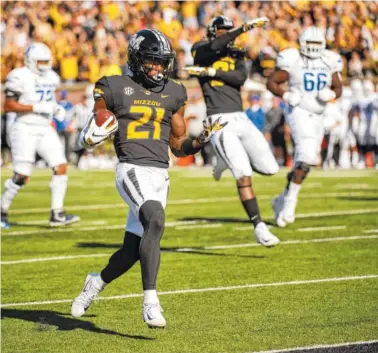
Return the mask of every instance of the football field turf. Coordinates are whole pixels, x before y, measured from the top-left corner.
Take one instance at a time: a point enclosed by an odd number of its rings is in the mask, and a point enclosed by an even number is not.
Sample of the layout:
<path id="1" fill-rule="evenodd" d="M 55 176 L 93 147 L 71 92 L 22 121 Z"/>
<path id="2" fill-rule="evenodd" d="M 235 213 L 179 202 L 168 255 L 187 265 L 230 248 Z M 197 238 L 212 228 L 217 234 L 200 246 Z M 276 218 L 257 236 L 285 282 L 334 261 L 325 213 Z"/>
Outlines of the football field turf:
<path id="1" fill-rule="evenodd" d="M 312 346 L 325 347 L 312 352 L 378 352 L 378 310 L 378 171 L 314 171 L 306 181 L 300 194 L 296 222 L 284 229 L 273 227 L 271 231 L 282 240 L 278 247 L 268 249 L 256 244 L 251 227 L 238 200 L 234 181 L 229 173 L 219 182 L 212 181 L 210 169 L 179 169 L 170 171 L 171 186 L 167 210 L 167 225 L 161 244 L 163 250 L 158 281 L 158 289 L 167 324 L 165 330 L 149 330 L 141 318 L 142 299 L 139 265 L 107 287 L 83 317 L 77 320 L 70 316 L 70 302 L 80 293 L 86 273 L 101 270 L 110 256 L 122 243 L 127 209 L 114 187 L 114 173 L 110 171 L 94 171 L 82 172 L 71 169 L 65 210 L 81 216 L 81 223 L 54 230 L 48 227 L 50 196 L 49 187 L 50 171 L 36 170 L 29 185 L 17 196 L 9 214 L 12 228 L 2 232 L 2 321 L 1 352 L 6 353 L 94 353 L 137 352 L 166 353 L 206 353 L 224 352 L 237 353 L 279 351 Z M 273 177 L 255 176 L 254 183 L 262 215 L 268 223 L 273 221 L 270 200 L 281 191 L 285 183 L 286 170 Z M 9 169 L 3 169 L 3 180 L 12 174 Z"/>

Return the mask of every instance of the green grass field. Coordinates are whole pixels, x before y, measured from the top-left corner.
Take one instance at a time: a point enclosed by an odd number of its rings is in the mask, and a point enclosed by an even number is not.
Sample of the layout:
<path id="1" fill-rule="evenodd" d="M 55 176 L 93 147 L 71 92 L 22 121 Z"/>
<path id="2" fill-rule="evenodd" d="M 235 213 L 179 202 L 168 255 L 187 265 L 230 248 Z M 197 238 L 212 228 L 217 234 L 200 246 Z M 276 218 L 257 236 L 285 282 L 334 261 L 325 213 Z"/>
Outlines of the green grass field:
<path id="1" fill-rule="evenodd" d="M 157 352 L 162 353 L 253 352 L 323 345 L 336 345 L 348 342 L 365 342 L 378 340 L 378 171 L 314 171 L 306 181 L 300 195 L 296 222 L 285 229 L 271 229 L 283 242 L 270 250 L 257 245 L 238 199 L 233 178 L 228 174 L 219 182 L 212 181 L 210 169 L 171 170 L 171 190 L 167 210 L 167 226 L 161 245 L 163 250 L 157 287 L 168 324 L 165 330 L 149 330 L 141 319 L 142 297 L 139 265 L 107 287 L 100 298 L 80 320 L 70 317 L 70 301 L 80 293 L 86 273 L 101 270 L 108 258 L 121 244 L 127 210 L 114 186 L 113 171 L 81 172 L 71 169 L 65 210 L 81 215 L 81 224 L 51 230 L 47 225 L 50 200 L 49 185 L 50 171 L 36 170 L 30 183 L 17 197 L 10 213 L 11 229 L 2 233 L 2 333 L 1 352 L 6 353 L 63 353 Z M 271 198 L 280 192 L 285 182 L 285 172 L 281 171 L 276 177 L 255 176 L 254 183 L 263 217 L 272 223 Z M 3 180 L 12 174 L 7 169 L 3 171 Z"/>

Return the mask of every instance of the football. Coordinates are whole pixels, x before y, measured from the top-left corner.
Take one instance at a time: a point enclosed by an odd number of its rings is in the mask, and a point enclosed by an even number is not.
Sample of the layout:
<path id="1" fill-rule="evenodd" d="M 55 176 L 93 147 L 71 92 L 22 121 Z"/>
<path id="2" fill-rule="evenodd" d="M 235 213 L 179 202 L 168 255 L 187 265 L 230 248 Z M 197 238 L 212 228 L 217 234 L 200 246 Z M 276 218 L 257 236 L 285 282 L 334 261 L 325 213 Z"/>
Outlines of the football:
<path id="1" fill-rule="evenodd" d="M 116 118 L 114 114 L 110 111 L 105 109 L 101 110 L 99 110 L 95 115 L 95 121 L 97 126 L 101 127 L 109 118 L 110 117 L 114 118 L 108 126 L 109 127 L 116 123 Z"/>

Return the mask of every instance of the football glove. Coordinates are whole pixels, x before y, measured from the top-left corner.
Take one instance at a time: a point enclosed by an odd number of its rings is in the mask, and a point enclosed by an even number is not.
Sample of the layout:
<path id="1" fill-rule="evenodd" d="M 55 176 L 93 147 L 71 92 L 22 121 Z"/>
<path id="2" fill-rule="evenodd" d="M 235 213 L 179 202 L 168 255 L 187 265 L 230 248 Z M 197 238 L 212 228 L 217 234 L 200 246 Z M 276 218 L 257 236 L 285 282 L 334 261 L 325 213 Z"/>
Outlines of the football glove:
<path id="1" fill-rule="evenodd" d="M 299 92 L 295 91 L 292 92 L 288 91 L 289 92 L 285 92 L 282 98 L 286 102 L 291 106 L 294 107 L 300 104 L 302 97 L 302 96 Z"/>
<path id="2" fill-rule="evenodd" d="M 193 76 L 206 77 L 214 77 L 216 74 L 216 69 L 211 67 L 206 67 L 192 66 L 188 66 L 183 69 L 186 71 L 191 75 Z"/>
<path id="3" fill-rule="evenodd" d="M 213 135 L 217 132 L 223 129 L 228 123 L 229 122 L 220 123 L 220 117 L 216 120 L 213 122 L 211 117 L 208 117 L 210 118 L 204 120 L 203 123 L 203 128 L 204 128 L 202 132 L 197 138 L 198 142 L 202 145 L 203 145 L 209 142 Z"/>
<path id="4" fill-rule="evenodd" d="M 110 138 L 115 132 L 118 128 L 118 123 L 117 119 L 116 122 L 110 126 L 109 126 L 113 119 L 113 117 L 109 117 L 101 127 L 97 126 L 95 121 L 95 117 L 93 114 L 87 122 L 86 125 L 80 134 L 79 141 L 79 145 L 87 149 L 91 149 L 102 144 L 106 140 Z"/>
<path id="5" fill-rule="evenodd" d="M 260 17 L 256 19 L 251 21 L 244 24 L 243 23 L 243 28 L 244 32 L 246 32 L 256 28 L 264 27 L 266 24 L 270 22 L 270 20 L 266 17 Z"/>
<path id="6" fill-rule="evenodd" d="M 56 120 L 60 122 L 63 122 L 65 118 L 66 112 L 66 111 L 62 106 L 58 105 L 57 105 L 54 111 L 53 115 Z"/>
<path id="7" fill-rule="evenodd" d="M 331 101 L 335 99 L 336 98 L 336 94 L 334 91 L 327 87 L 326 87 L 322 89 L 318 92 L 318 99 L 326 103 Z"/>

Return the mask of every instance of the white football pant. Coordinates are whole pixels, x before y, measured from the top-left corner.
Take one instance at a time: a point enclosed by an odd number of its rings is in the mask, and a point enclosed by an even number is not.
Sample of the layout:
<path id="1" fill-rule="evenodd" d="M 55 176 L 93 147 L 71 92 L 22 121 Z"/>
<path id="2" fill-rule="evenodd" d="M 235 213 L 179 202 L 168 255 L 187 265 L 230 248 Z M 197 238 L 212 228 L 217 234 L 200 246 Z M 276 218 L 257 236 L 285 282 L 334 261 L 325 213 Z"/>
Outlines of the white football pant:
<path id="1" fill-rule="evenodd" d="M 318 162 L 318 158 L 320 147 L 324 134 L 324 119 L 323 115 L 311 113 L 299 107 L 296 107 L 291 109 L 286 115 L 286 121 L 290 128 L 295 147 L 294 162 L 303 162 L 312 165 L 316 165 Z"/>
<path id="2" fill-rule="evenodd" d="M 27 176 L 31 176 L 33 165 L 34 165 L 37 153 L 45 160 L 50 168 L 53 168 L 59 165 L 68 163 L 67 162 L 64 152 L 64 148 L 58 135 L 55 129 L 51 125 L 45 126 L 27 124 L 17 120 L 12 126 L 9 137 L 10 137 L 11 148 L 13 163 L 13 169 L 16 173 Z"/>
<path id="3" fill-rule="evenodd" d="M 168 169 L 162 168 L 140 166 L 122 162 L 117 164 L 116 171 L 116 186 L 119 193 L 123 200 L 128 204 L 129 208 L 126 230 L 142 237 L 144 232 L 143 226 L 139 219 L 139 208 L 147 201 L 152 200 L 160 202 L 165 210 L 169 189 L 169 180 Z"/>
<path id="4" fill-rule="evenodd" d="M 211 143 L 215 149 L 218 156 L 220 156 L 237 180 L 244 176 L 251 176 L 253 170 L 265 175 L 273 175 L 278 172 L 279 167 L 267 142 L 263 135 L 249 119 L 245 113 L 241 112 L 218 114 L 211 116 L 213 122 L 219 118 L 220 123 L 229 122 L 226 126 L 212 137 Z"/>

